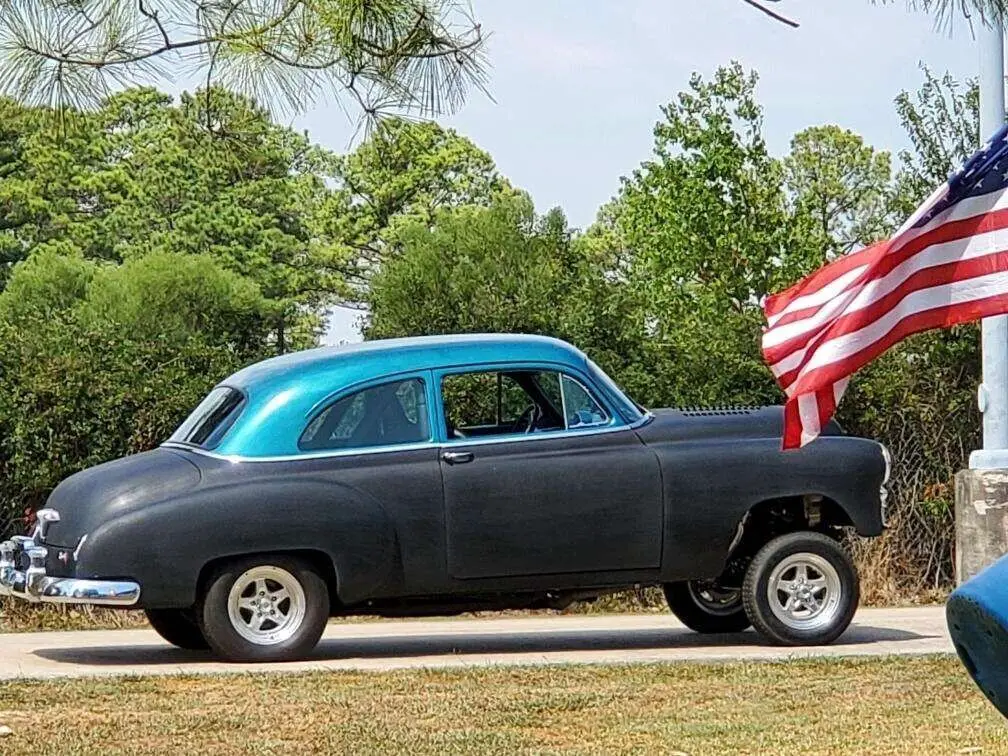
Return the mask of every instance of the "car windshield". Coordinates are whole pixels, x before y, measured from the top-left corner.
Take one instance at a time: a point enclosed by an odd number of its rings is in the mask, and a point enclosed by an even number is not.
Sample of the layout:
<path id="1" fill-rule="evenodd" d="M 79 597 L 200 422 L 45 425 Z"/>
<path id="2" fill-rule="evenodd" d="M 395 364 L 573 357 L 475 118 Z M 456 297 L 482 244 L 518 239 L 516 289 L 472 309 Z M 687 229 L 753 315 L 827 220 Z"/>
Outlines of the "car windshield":
<path id="1" fill-rule="evenodd" d="M 213 389 L 170 437 L 170 441 L 190 444 L 209 449 L 216 446 L 241 412 L 244 405 L 244 397 L 242 393 L 233 388 L 221 386 Z"/>
<path id="2" fill-rule="evenodd" d="M 621 411 L 625 414 L 630 422 L 635 422 L 642 419 L 646 415 L 647 410 L 629 398 L 617 384 L 599 367 L 591 360 L 587 358 L 586 363 L 589 371 L 598 383 L 603 384 L 613 399 L 619 403 Z"/>

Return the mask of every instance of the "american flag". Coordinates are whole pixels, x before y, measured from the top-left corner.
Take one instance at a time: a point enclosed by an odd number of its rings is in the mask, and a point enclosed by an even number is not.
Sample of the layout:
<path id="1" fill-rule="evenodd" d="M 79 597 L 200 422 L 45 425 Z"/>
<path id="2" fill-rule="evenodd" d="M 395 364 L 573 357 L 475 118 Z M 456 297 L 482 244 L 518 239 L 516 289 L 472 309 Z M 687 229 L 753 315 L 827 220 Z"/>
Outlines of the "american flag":
<path id="1" fill-rule="evenodd" d="M 899 341 L 912 334 L 1008 312 L 1008 129 L 1006 125 L 924 202 L 891 239 L 838 258 L 785 291 L 767 298 L 763 308 L 767 321 L 762 343 L 765 358 L 786 396 L 783 448 L 798 448 L 815 439 L 833 415 L 852 374 Z"/>

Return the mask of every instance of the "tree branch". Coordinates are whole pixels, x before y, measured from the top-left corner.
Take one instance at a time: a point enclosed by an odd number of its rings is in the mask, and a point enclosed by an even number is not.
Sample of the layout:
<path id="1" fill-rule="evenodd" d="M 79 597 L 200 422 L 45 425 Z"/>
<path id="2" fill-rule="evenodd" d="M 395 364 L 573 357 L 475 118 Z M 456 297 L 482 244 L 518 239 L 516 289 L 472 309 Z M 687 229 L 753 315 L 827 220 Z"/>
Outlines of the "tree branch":
<path id="1" fill-rule="evenodd" d="M 160 32 L 165 46 L 169 46 L 171 42 L 166 29 L 160 21 L 159 18 L 158 12 L 149 10 L 145 7 L 143 0 L 138 0 L 138 8 L 140 13 L 152 21 Z"/>
<path id="2" fill-rule="evenodd" d="M 171 79 L 175 70 L 158 62 L 172 53 L 196 61 L 208 84 L 224 75 L 245 94 L 266 100 L 279 98 L 296 110 L 323 90 L 333 90 L 374 116 L 385 109 L 430 113 L 453 112 L 473 86 L 485 92 L 484 37 L 477 23 L 467 16 L 463 25 L 456 25 L 461 0 L 383 0 L 379 3 L 321 3 L 314 0 L 199 0 L 174 5 L 175 10 L 168 12 L 153 0 L 109 0 L 87 3 L 65 0 L 0 0 L 11 11 L 0 15 L 0 94 L 8 93 L 25 102 L 56 104 L 61 111 L 68 106 L 95 105 L 107 94 L 109 78 L 121 85 L 148 78 L 151 73 Z"/>
<path id="3" fill-rule="evenodd" d="M 744 0 L 742 1 L 759 10 L 770 17 L 793 28 L 799 27 L 799 23 L 780 14 L 772 10 L 757 0 Z"/>

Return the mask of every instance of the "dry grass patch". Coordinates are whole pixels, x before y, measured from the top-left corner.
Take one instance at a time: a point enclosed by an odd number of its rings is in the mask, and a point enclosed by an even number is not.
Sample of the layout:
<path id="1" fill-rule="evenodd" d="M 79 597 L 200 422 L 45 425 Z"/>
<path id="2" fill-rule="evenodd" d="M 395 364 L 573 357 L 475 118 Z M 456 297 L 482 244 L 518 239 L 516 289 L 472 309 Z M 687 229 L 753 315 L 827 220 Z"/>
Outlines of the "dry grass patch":
<path id="1" fill-rule="evenodd" d="M 0 721 L 13 727 L 19 752 L 128 754 L 158 751 L 227 754 L 314 753 L 612 753 L 616 752 L 710 754 L 895 754 L 1008 753 L 1008 729 L 999 714 L 981 697 L 954 657 L 927 657 L 754 663 L 531 668 L 199 677 L 165 677 L 0 683 Z M 45 727 L 39 727 L 39 702 L 43 703 Z"/>
<path id="2" fill-rule="evenodd" d="M 99 607 L 49 604 L 32 604 L 19 599 L 7 597 L 0 597 L 0 632 L 23 632 L 112 629 L 143 627 L 147 625 L 143 612 L 108 609 Z"/>

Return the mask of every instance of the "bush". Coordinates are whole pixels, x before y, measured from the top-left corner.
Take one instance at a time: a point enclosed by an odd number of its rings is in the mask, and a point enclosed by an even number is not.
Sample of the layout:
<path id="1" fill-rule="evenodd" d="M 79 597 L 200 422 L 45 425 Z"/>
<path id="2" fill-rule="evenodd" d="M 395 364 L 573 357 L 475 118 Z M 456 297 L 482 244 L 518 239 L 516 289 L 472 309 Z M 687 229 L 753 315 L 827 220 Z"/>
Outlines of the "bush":
<path id="1" fill-rule="evenodd" d="M 23 515 L 41 505 L 57 482 L 74 472 L 103 461 L 153 448 L 164 440 L 214 383 L 242 366 L 268 354 L 266 306 L 255 285 L 201 257 L 157 253 L 122 266 L 101 265 L 49 251 L 38 254 L 16 267 L 8 287 L 0 296 L 0 478 L 0 528 L 7 533 L 20 529 Z"/>

